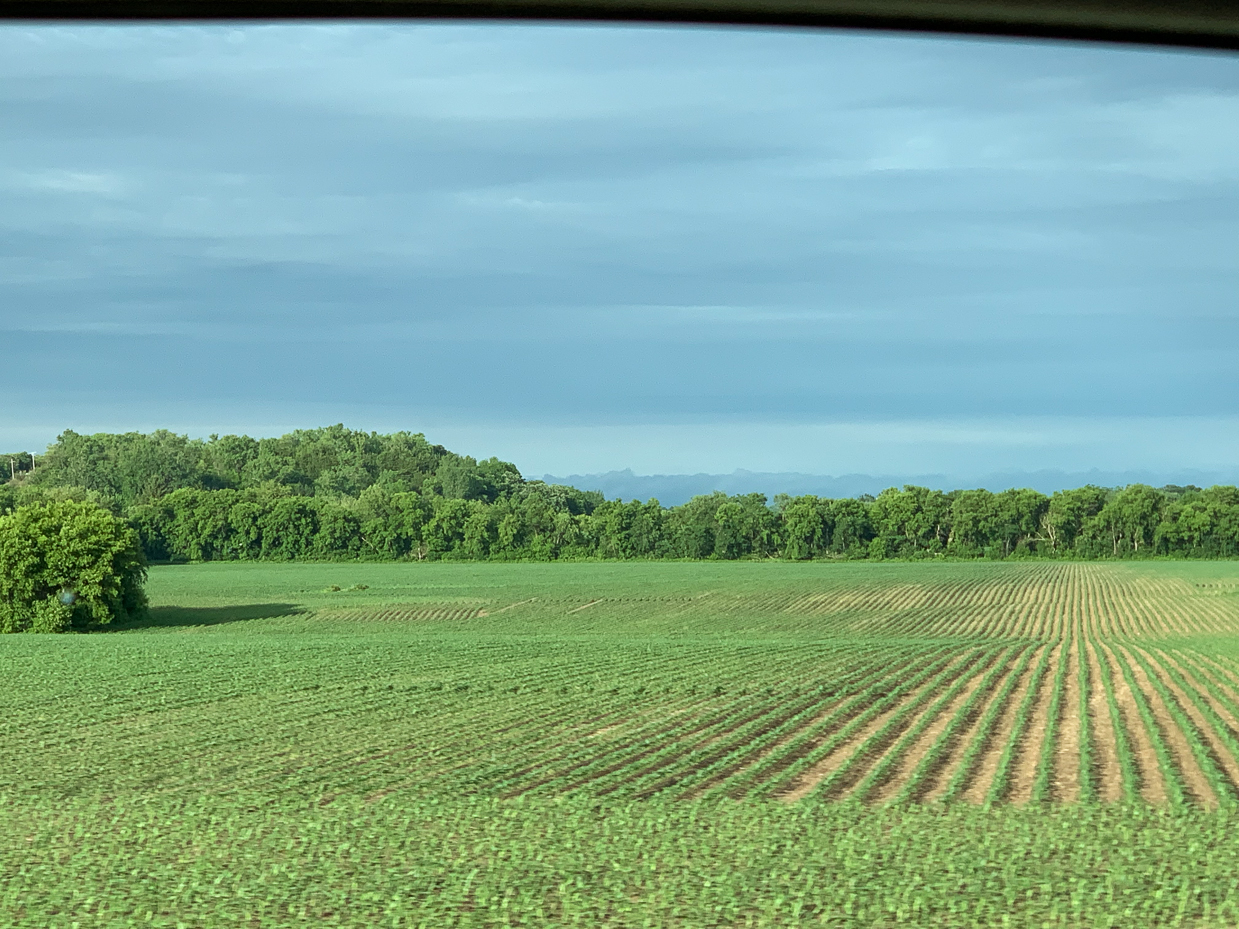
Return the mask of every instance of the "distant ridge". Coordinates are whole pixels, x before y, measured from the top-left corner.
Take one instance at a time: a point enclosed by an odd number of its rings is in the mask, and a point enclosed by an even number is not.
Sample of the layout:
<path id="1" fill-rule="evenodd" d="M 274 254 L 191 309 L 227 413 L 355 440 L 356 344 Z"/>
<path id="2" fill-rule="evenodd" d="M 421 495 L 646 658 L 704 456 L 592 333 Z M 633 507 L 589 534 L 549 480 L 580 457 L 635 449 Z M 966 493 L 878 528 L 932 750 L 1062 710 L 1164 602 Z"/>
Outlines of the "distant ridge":
<path id="1" fill-rule="evenodd" d="M 913 484 L 947 491 L 962 488 L 983 488 L 998 492 L 1012 487 L 1029 488 L 1048 494 L 1058 490 L 1092 484 L 1109 487 L 1142 482 L 1154 486 L 1194 484 L 1203 487 L 1221 483 L 1232 484 L 1239 481 L 1238 468 L 1231 471 L 1186 470 L 1161 472 L 1146 470 L 1114 471 L 1093 470 L 1076 472 L 1049 470 L 997 472 L 974 477 L 958 477 L 942 474 L 898 475 L 849 474 L 838 476 L 818 475 L 795 472 L 757 472 L 737 470 L 729 474 L 707 474 L 637 475 L 630 469 L 593 474 L 557 476 L 544 474 L 541 479 L 548 483 L 565 484 L 584 490 L 599 490 L 608 498 L 647 500 L 654 497 L 667 506 L 678 505 L 697 495 L 720 491 L 730 494 L 761 492 L 771 499 L 778 493 L 794 495 L 810 494 L 834 498 L 853 497 L 866 493 L 875 495 L 885 488 Z"/>

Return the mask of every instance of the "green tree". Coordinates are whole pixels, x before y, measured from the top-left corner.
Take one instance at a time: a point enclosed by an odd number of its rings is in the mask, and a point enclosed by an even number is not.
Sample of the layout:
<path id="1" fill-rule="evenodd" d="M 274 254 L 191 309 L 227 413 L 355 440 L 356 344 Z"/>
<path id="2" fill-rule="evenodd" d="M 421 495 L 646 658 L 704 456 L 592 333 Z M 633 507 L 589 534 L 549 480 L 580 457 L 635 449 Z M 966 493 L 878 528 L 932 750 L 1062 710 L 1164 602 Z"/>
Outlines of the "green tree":
<path id="1" fill-rule="evenodd" d="M 1088 554 L 1115 557 L 1128 554 L 1135 555 L 1152 550 L 1158 526 L 1162 521 L 1162 511 L 1165 504 L 1165 495 L 1148 485 L 1132 484 L 1119 490 L 1109 497 L 1100 512 L 1085 521 L 1080 534 L 1082 544 L 1076 546 Z"/>
<path id="2" fill-rule="evenodd" d="M 209 483 L 213 486 L 238 488 L 243 485 L 245 467 L 258 456 L 258 442 L 247 436 L 226 435 L 221 437 L 212 434 L 205 446 L 203 456 L 203 465 L 209 476 Z"/>
<path id="3" fill-rule="evenodd" d="M 433 478 L 429 483 L 434 493 L 448 499 L 459 500 L 474 500 L 487 498 L 492 490 L 478 470 L 476 461 L 470 457 L 452 457 L 442 459 Z"/>
<path id="4" fill-rule="evenodd" d="M 463 537 L 457 550 L 467 557 L 479 560 L 485 560 L 498 540 L 498 521 L 494 507 L 473 500 L 470 504 L 471 511 L 464 524 Z"/>
<path id="5" fill-rule="evenodd" d="M 356 498 L 373 484 L 373 476 L 362 466 L 356 463 L 339 465 L 322 471 L 314 481 L 315 496 L 328 498 L 351 497 Z"/>
<path id="6" fill-rule="evenodd" d="M 1048 511 L 1049 499 L 1037 491 L 1025 488 L 1006 490 L 994 496 L 995 513 L 997 517 L 995 542 L 1001 549 L 1002 556 L 1006 557 L 1018 549 L 1026 551 L 1029 543 L 1035 540 L 1043 516 Z"/>
<path id="7" fill-rule="evenodd" d="M 1179 499 L 1167 503 L 1155 534 L 1155 543 L 1159 551 L 1166 553 L 1179 553 L 1196 557 L 1233 557 L 1239 554 L 1239 488 L 1225 486 L 1215 486 L 1202 491 L 1179 495 Z"/>
<path id="8" fill-rule="evenodd" d="M 230 532 L 230 551 L 233 557 L 242 560 L 255 560 L 261 557 L 262 549 L 262 529 L 263 521 L 269 506 L 246 497 L 230 508 L 228 515 L 228 524 Z"/>
<path id="9" fill-rule="evenodd" d="M 963 490 L 952 494 L 949 519 L 950 525 L 947 548 L 952 555 L 978 555 L 995 542 L 999 535 L 998 529 L 1000 518 L 994 494 L 984 489 Z"/>
<path id="10" fill-rule="evenodd" d="M 313 554 L 329 558 L 337 558 L 341 557 L 356 558 L 361 554 L 362 539 L 361 522 L 357 514 L 348 508 L 330 501 L 318 502 L 318 530 L 313 543 Z"/>
<path id="11" fill-rule="evenodd" d="M 786 558 L 797 560 L 810 559 L 827 549 L 831 537 L 830 501 L 807 495 L 781 502 L 780 515 L 783 525 L 784 548 L 783 553 Z"/>
<path id="12" fill-rule="evenodd" d="M 875 532 L 870 516 L 872 498 L 858 499 L 841 499 L 829 501 L 827 520 L 831 527 L 829 551 L 834 554 L 860 557 L 866 552 Z"/>
<path id="13" fill-rule="evenodd" d="M 1080 488 L 1058 491 L 1053 494 L 1040 522 L 1041 528 L 1040 538 L 1046 543 L 1050 551 L 1055 553 L 1074 548 L 1086 522 L 1100 512 L 1105 504 L 1108 494 L 1104 488 L 1092 484 Z"/>
<path id="14" fill-rule="evenodd" d="M 874 547 L 875 556 L 882 557 L 894 555 L 909 556 L 919 553 L 940 551 L 946 543 L 948 536 L 950 502 L 942 492 L 913 485 L 905 485 L 902 490 L 890 488 L 881 492 L 871 507 L 871 517 L 881 544 Z"/>
<path id="15" fill-rule="evenodd" d="M 101 506 L 87 502 L 64 501 L 22 507 L 0 518 L 0 632 L 57 632 L 87 629 L 137 618 L 145 612 L 147 603 L 143 589 L 147 567 L 135 530 Z"/>
<path id="16" fill-rule="evenodd" d="M 318 515 L 311 500 L 296 496 L 278 500 L 260 520 L 262 543 L 262 558 L 274 560 L 294 560 L 310 553 L 318 530 Z"/>
<path id="17" fill-rule="evenodd" d="M 0 516 L 7 515 L 18 506 L 18 495 L 17 488 L 8 484 L 0 484 Z"/>
<path id="18" fill-rule="evenodd" d="M 697 559 L 711 557 L 715 553 L 717 546 L 716 537 L 718 529 L 716 515 L 719 507 L 728 502 L 729 496 L 719 490 L 711 494 L 695 496 L 685 503 L 670 510 L 666 522 L 666 528 L 672 553 L 678 557 Z"/>
<path id="19" fill-rule="evenodd" d="M 715 556 L 726 559 L 733 559 L 755 554 L 767 555 L 775 553 L 782 543 L 779 516 L 767 506 L 767 499 L 762 493 L 733 496 L 717 507 L 714 515 L 715 533 Z"/>
<path id="20" fill-rule="evenodd" d="M 49 449 L 40 467 L 30 479 L 42 487 L 79 487 L 98 493 L 120 507 L 153 502 L 169 492 L 182 488 L 202 488 L 211 483 L 203 467 L 203 443 L 161 429 L 147 435 L 141 433 L 80 435 L 67 429 Z"/>
<path id="21" fill-rule="evenodd" d="M 612 558 L 648 558 L 660 554 L 665 545 L 664 522 L 673 519 L 686 508 L 680 507 L 670 511 L 664 511 L 657 500 L 652 499 L 644 504 L 635 500 L 625 503 L 619 500 L 607 501 L 596 507 L 586 521 L 593 546 L 599 556 Z M 713 538 L 711 534 L 709 552 L 713 550 Z"/>
<path id="22" fill-rule="evenodd" d="M 427 554 L 439 556 L 454 553 L 464 541 L 466 523 L 472 512 L 468 501 L 457 499 L 442 499 L 434 500 L 432 515 L 425 525 L 423 533 Z"/>

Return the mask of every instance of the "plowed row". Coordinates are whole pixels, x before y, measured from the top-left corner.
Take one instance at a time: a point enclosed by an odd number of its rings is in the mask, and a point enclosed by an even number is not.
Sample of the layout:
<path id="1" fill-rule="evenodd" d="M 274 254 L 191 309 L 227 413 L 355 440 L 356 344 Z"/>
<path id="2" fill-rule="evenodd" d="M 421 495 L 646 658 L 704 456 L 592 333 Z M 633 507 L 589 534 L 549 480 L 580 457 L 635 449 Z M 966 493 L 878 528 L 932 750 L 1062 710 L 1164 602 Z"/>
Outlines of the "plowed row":
<path id="1" fill-rule="evenodd" d="M 674 711 L 615 716 L 587 734 L 559 732 L 553 739 L 526 742 L 517 764 L 483 765 L 473 772 L 475 789 L 500 790 L 504 796 L 582 792 L 600 796 L 767 797 L 792 802 L 854 798 L 869 802 L 1078 802 L 1142 798 L 1153 804 L 1190 803 L 1212 807 L 1239 799 L 1239 675 L 1233 665 L 1194 652 L 1125 641 L 1066 637 L 1046 642 L 917 650 L 887 657 L 875 665 L 858 662 L 839 680 L 781 694 L 756 693 L 683 704 Z"/>
<path id="2" fill-rule="evenodd" d="M 1239 632 L 1239 597 L 1232 586 L 1198 583 L 1174 576 L 1147 576 L 1108 564 L 1036 563 L 1001 566 L 1004 570 L 963 572 L 922 582 L 831 587 L 810 593 L 803 592 L 720 595 L 693 604 L 693 611 L 709 611 L 722 616 L 771 614 L 809 619 L 817 628 L 855 634 L 876 633 L 916 636 L 967 636 L 1004 638 L 1057 637 L 1070 634 L 1094 636 L 1162 636 Z"/>
<path id="3" fill-rule="evenodd" d="M 1159 805 L 1225 806 L 1239 801 L 1239 591 L 1230 565 L 1041 564 L 836 566 L 832 565 L 624 566 L 372 567 L 357 590 L 351 577 L 302 577 L 317 566 L 287 566 L 287 589 L 347 588 L 315 602 L 299 602 L 270 582 L 262 595 L 297 609 L 232 623 L 72 638 L 14 637 L 0 665 L 6 677 L 0 735 L 6 750 L 0 792 L 33 791 L 65 796 L 101 789 L 122 793 L 379 799 L 393 794 L 547 798 L 570 795 L 628 800 L 763 800 L 804 805 L 852 798 L 870 804 L 1023 804 L 1143 801 Z M 386 578 L 409 602 L 379 600 Z"/>
<path id="4" fill-rule="evenodd" d="M 748 695 L 723 705 L 701 705 L 676 718 L 618 720 L 585 741 L 556 742 L 524 756 L 520 770 L 478 770 L 478 786 L 499 783 L 505 796 L 583 792 L 600 795 L 767 797 L 793 802 L 854 798 L 869 802 L 1113 802 L 1125 799 L 1212 807 L 1239 799 L 1239 677 L 1233 664 L 1166 639 L 1239 629 L 1239 598 L 1219 596 L 1206 585 L 1171 576 L 1149 576 L 1104 565 L 1043 563 L 941 580 L 792 593 L 726 594 L 688 599 L 681 611 L 705 611 L 734 622 L 748 616 L 792 616 L 818 623 L 824 632 L 847 633 L 847 645 L 832 650 L 838 659 L 859 641 L 903 640 L 902 651 L 881 667 L 853 664 L 851 676 L 826 684 L 816 676 L 779 675 L 780 682 L 805 685 L 791 697 Z M 565 616 L 581 608 L 564 603 Z"/>

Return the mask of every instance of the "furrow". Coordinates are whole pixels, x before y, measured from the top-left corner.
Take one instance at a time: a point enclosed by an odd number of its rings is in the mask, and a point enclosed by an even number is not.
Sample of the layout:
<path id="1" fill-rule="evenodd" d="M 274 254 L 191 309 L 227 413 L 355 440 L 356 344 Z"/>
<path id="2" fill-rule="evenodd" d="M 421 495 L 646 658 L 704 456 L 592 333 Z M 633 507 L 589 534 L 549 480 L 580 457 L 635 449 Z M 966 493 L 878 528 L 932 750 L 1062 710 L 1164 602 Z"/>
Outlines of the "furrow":
<path id="1" fill-rule="evenodd" d="M 1049 655 L 1047 674 L 1052 674 L 1048 683 L 1043 676 L 1035 698 L 1027 729 L 1015 753 L 1006 799 L 1017 804 L 1026 803 L 1033 799 L 1039 768 L 1043 768 L 1043 749 L 1052 733 L 1051 709 L 1059 692 L 1058 685 L 1061 679 L 1064 643 L 1060 640 L 1052 649 Z"/>

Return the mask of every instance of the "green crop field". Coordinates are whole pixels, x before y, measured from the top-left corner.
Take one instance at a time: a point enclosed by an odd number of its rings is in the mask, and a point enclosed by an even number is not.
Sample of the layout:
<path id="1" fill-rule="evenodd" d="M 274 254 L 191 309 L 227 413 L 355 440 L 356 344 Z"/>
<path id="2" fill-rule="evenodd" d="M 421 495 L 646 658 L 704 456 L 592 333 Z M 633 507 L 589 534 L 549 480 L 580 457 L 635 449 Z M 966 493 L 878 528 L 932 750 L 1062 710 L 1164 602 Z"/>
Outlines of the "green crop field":
<path id="1" fill-rule="evenodd" d="M 152 617 L 144 626 L 79 636 L 10 636 L 1 641 L 0 926 L 395 926 L 1239 926 L 1239 562 L 1019 563 L 210 564 L 154 568 L 150 579 Z"/>

